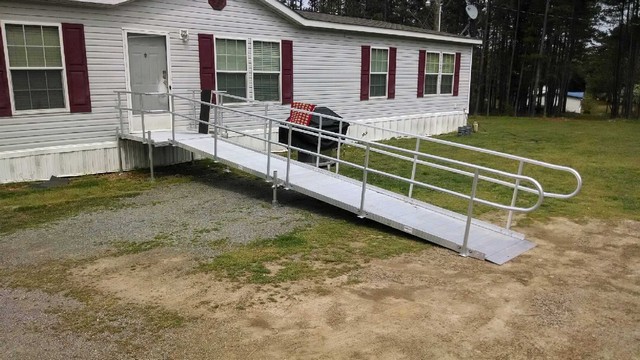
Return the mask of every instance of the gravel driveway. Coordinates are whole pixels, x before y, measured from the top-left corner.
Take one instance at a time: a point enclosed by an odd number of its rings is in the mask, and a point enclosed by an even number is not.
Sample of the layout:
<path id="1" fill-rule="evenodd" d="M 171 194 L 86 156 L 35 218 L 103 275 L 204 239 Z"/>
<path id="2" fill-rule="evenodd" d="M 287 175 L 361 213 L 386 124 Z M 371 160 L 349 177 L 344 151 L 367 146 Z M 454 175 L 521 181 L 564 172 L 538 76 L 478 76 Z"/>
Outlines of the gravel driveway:
<path id="1" fill-rule="evenodd" d="M 223 240 L 232 243 L 246 243 L 253 240 L 273 237 L 313 223 L 315 217 L 328 212 L 329 206 L 291 191 L 279 190 L 278 199 L 283 206 L 273 208 L 271 204 L 272 191 L 269 183 L 228 174 L 222 177 L 157 188 L 136 197 L 122 200 L 121 205 L 115 209 L 86 213 L 64 220 L 0 237 L 0 267 L 30 265 L 56 260 L 81 259 L 111 250 L 117 242 L 143 242 L 156 240 L 168 246 L 179 248 L 203 258 L 215 256 L 220 250 L 210 246 L 211 242 Z"/>

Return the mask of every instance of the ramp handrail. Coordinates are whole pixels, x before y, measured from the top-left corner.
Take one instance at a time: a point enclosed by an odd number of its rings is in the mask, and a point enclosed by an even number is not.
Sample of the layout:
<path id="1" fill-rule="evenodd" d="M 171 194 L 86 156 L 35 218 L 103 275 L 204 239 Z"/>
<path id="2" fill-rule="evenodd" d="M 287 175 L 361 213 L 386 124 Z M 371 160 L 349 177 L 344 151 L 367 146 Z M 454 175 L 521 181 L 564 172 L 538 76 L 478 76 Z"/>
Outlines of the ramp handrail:
<path id="1" fill-rule="evenodd" d="M 563 199 L 568 199 L 578 194 L 582 185 L 582 180 L 580 174 L 575 170 L 569 167 L 549 163 L 533 159 L 492 150 L 472 146 L 444 140 L 438 139 L 432 137 L 396 130 L 386 129 L 369 123 L 354 121 L 350 121 L 328 115 L 322 115 L 323 118 L 346 122 L 357 125 L 388 132 L 394 133 L 404 137 L 410 137 L 430 142 L 459 148 L 467 150 L 496 156 L 529 164 L 569 173 L 575 177 L 576 181 L 576 186 L 571 193 L 563 194 L 549 192 L 545 192 L 545 197 Z M 321 115 L 314 112 L 301 109 L 297 109 L 294 111 L 314 115 Z M 279 104 L 274 106 L 281 107 Z"/>
<path id="2" fill-rule="evenodd" d="M 176 117 L 182 118 L 211 126 L 213 130 L 214 152 L 214 160 L 217 160 L 217 142 L 221 130 L 239 134 L 266 142 L 267 167 L 266 178 L 273 180 L 270 176 L 270 166 L 272 145 L 284 146 L 287 151 L 287 166 L 285 186 L 289 187 L 289 172 L 292 150 L 314 155 L 318 164 L 320 158 L 330 160 L 336 163 L 336 173 L 340 164 L 348 165 L 363 172 L 360 216 L 367 216 L 364 212 L 364 201 L 367 185 L 367 174 L 375 174 L 388 177 L 409 184 L 409 197 L 412 197 L 413 187 L 418 186 L 437 191 L 468 200 L 467 222 L 461 255 L 468 255 L 467 243 L 474 203 L 486 205 L 496 208 L 509 211 L 507 229 L 509 229 L 513 212 L 532 212 L 541 205 L 546 195 L 541 184 L 534 178 L 521 174 L 525 162 L 558 170 L 571 172 L 578 180 L 578 189 L 571 196 L 575 195 L 581 185 L 581 178 L 575 170 L 534 160 L 497 152 L 444 141 L 425 137 L 416 137 L 416 150 L 412 150 L 344 135 L 322 129 L 322 118 L 331 118 L 340 122 L 340 130 L 344 124 L 352 122 L 322 114 L 303 111 L 320 117 L 320 129 L 268 117 L 268 107 L 264 115 L 252 113 L 235 107 L 223 106 L 219 100 L 216 104 L 172 93 L 116 91 L 118 95 L 118 110 L 120 114 L 121 129 L 125 128 L 122 111 L 133 111 L 134 109 L 122 106 L 120 98 L 121 94 L 129 94 L 133 96 L 140 96 L 140 110 L 144 138 L 144 113 L 162 112 L 171 114 L 171 143 L 176 144 L 175 137 Z M 513 173 L 475 164 L 420 152 L 420 140 L 436 142 L 483 152 L 520 161 L 518 173 Z M 463 193 L 415 180 L 417 164 L 443 170 L 473 178 L 473 182 L 470 194 Z M 265 123 L 266 134 L 265 138 L 245 133 L 224 125 L 218 121 L 222 116 L 222 110 L 259 119 Z M 412 163 L 412 174 L 410 178 L 371 168 L 369 159 L 371 153 L 376 153 Z M 321 139 L 330 139 L 337 142 L 338 146 L 347 145 L 364 150 L 364 164 L 357 164 L 340 158 L 340 150 L 335 157 L 320 153 L 320 143 Z M 514 189 L 513 198 L 509 206 L 477 197 L 476 192 L 479 180 L 485 181 Z M 185 115 L 178 112 L 174 105 L 176 99 L 188 102 L 195 106 L 209 106 L 213 111 L 213 121 L 203 121 L 193 116 Z M 144 110 L 143 95 L 170 95 L 172 105 L 168 111 Z M 291 136 L 294 129 L 299 133 L 307 134 L 318 138 L 318 150 L 314 152 L 300 148 L 291 145 Z M 537 195 L 535 203 L 528 207 L 516 206 L 518 189 Z M 282 144 L 272 139 L 273 125 L 286 128 L 289 134 L 289 144 Z M 472 171 L 466 171 L 452 166 L 466 167 Z M 219 98 L 232 95 L 216 93 Z M 531 186 L 522 186 L 521 182 L 528 182 Z M 496 177 L 508 178 L 512 181 L 501 180 Z M 439 165 L 433 161 L 444 163 Z"/>
<path id="3" fill-rule="evenodd" d="M 314 112 L 301 109 L 296 109 L 297 112 L 320 116 L 323 118 L 344 122 L 383 131 L 394 133 L 401 137 L 407 137 L 416 138 L 416 149 L 418 149 L 421 141 L 425 141 L 458 148 L 474 152 L 482 153 L 494 156 L 500 157 L 518 162 L 518 175 L 523 173 L 525 164 L 533 165 L 552 170 L 569 173 L 575 178 L 576 183 L 575 187 L 571 192 L 567 193 L 544 192 L 544 198 L 568 199 L 573 197 L 580 192 L 582 185 L 582 180 L 581 176 L 575 169 L 565 166 L 553 164 L 533 159 L 501 152 L 434 138 L 418 134 L 409 133 L 403 131 L 386 129 L 375 125 L 357 121 L 348 121 L 341 118 L 328 115 L 318 114 Z M 517 192 L 520 190 L 531 193 L 533 193 L 537 190 L 522 185 L 516 180 L 514 186 L 507 185 L 505 181 L 500 184 L 514 188 L 514 193 L 512 199 L 512 207 L 517 199 Z M 225 92 L 212 91 L 221 98 L 228 97 L 253 104 L 260 103 L 257 101 L 248 99 L 232 95 Z M 511 227 L 513 213 L 511 210 L 508 215 L 507 225 L 507 229 Z M 288 109 L 281 105 L 273 104 L 272 107 Z"/>

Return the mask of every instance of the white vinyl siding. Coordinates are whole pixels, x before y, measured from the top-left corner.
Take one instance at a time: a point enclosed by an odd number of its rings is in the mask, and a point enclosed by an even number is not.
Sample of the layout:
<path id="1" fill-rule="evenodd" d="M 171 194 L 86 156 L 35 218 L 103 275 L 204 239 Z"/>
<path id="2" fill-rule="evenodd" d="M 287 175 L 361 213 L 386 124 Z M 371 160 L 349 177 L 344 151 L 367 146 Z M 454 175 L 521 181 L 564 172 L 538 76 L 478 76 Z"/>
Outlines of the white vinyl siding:
<path id="1" fill-rule="evenodd" d="M 7 59 L 8 69 L 10 73 L 13 108 L 15 112 L 35 110 L 65 109 L 64 67 L 63 62 L 59 26 L 28 25 L 22 24 L 6 23 L 3 29 L 6 35 Z"/>
<path id="2" fill-rule="evenodd" d="M 253 41 L 253 81 L 254 99 L 260 101 L 280 101 L 280 87 L 281 72 L 280 43 L 276 42 Z"/>
<path id="3" fill-rule="evenodd" d="M 389 51 L 387 49 L 371 48 L 371 58 L 370 89 L 370 97 L 387 97 L 388 66 L 388 57 Z"/>

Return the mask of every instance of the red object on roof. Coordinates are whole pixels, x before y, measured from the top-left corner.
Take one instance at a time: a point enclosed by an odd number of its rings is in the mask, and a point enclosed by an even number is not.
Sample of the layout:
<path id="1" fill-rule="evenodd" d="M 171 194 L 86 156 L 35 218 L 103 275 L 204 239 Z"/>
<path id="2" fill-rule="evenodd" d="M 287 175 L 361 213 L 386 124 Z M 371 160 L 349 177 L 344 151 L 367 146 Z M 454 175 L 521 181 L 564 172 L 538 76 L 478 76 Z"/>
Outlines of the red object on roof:
<path id="1" fill-rule="evenodd" d="M 312 114 L 304 112 L 296 111 L 296 109 L 303 110 L 309 112 L 313 112 L 317 105 L 298 102 L 293 102 L 291 106 L 291 112 L 288 121 L 297 124 L 302 125 L 309 126 L 311 120 Z"/>

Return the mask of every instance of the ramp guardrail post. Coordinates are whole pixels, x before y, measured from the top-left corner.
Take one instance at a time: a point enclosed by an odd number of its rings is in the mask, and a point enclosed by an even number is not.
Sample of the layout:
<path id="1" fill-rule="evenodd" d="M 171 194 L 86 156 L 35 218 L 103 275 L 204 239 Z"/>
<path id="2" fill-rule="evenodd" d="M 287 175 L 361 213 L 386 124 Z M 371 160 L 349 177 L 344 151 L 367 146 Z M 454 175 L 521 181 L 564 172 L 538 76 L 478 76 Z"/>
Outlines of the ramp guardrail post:
<path id="1" fill-rule="evenodd" d="M 210 106 L 211 107 L 213 107 L 213 125 L 214 147 L 214 162 L 218 162 L 217 150 L 218 146 L 219 126 L 218 127 L 219 121 L 219 110 L 217 106 L 218 105 Z"/>
<path id="2" fill-rule="evenodd" d="M 121 143 L 122 141 L 121 136 L 121 132 L 120 128 L 116 128 L 116 134 L 117 148 L 118 156 L 119 172 L 122 173 L 123 171 L 122 157 L 121 148 L 122 147 Z"/>
<path id="3" fill-rule="evenodd" d="M 218 121 L 219 117 L 219 110 L 217 106 L 213 106 L 214 110 L 213 130 L 214 142 L 214 162 L 218 162 L 218 155 L 217 155 L 219 131 L 219 125 Z"/>
<path id="4" fill-rule="evenodd" d="M 408 197 L 411 198 L 413 193 L 414 185 L 413 181 L 415 181 L 415 179 L 417 164 L 418 154 L 414 154 L 412 168 L 411 181 L 412 181 L 409 186 L 409 190 Z M 416 138 L 416 145 L 415 149 L 416 153 L 419 152 L 420 146 L 420 137 Z"/>
<path id="5" fill-rule="evenodd" d="M 172 95 L 174 94 L 168 94 L 171 98 L 171 124 L 172 138 L 172 142 L 175 143 L 175 97 Z"/>
<path id="6" fill-rule="evenodd" d="M 362 189 L 361 196 L 361 201 L 360 206 L 359 213 L 358 217 L 363 218 L 365 217 L 364 208 L 365 197 L 366 191 L 367 180 L 369 161 L 370 147 L 370 143 L 367 143 L 365 155 L 365 159 L 363 171 Z"/>
<path id="7" fill-rule="evenodd" d="M 270 131 L 271 131 L 270 123 L 271 121 L 269 118 L 269 123 L 268 125 L 266 121 L 264 124 L 264 137 L 266 140 L 268 135 L 270 139 L 270 135 L 271 134 L 267 135 L 267 128 L 269 132 Z M 268 118 L 268 111 L 269 107 L 267 102 L 264 106 L 264 114 L 265 118 Z M 264 148 L 266 152 L 267 151 L 269 147 L 269 146 L 266 142 Z M 267 171 L 267 179 L 268 177 L 269 171 Z M 269 129 L 268 127 L 269 125 Z"/>
<path id="8" fill-rule="evenodd" d="M 216 104 L 220 106 L 220 110 L 218 122 L 219 126 L 224 126 L 224 107 L 223 109 L 224 101 L 224 96 L 221 94 L 215 94 L 217 100 Z M 228 135 L 225 130 L 222 136 L 226 138 Z"/>
<path id="9" fill-rule="evenodd" d="M 267 139 L 266 148 L 267 146 L 266 152 L 267 150 L 267 163 L 266 180 L 268 181 L 269 177 L 271 162 L 272 132 L 272 121 L 270 118 L 267 125 L 268 127 L 268 133 L 266 139 Z"/>
<path id="10" fill-rule="evenodd" d="M 469 200 L 469 202 L 467 214 L 467 218 L 464 236 L 463 244 L 460 253 L 461 256 L 466 257 L 469 255 L 468 242 L 472 217 L 474 202 L 475 199 L 479 175 L 479 169 L 476 169 L 474 175 L 471 194 Z"/>
<path id="11" fill-rule="evenodd" d="M 340 154 L 342 141 L 345 139 L 341 136 L 342 134 L 343 123 L 341 118 L 341 120 L 339 120 L 339 134 L 337 147 L 336 158 L 337 159 L 336 164 L 336 168 L 335 173 L 337 174 L 339 173 L 340 159 Z"/>
<path id="12" fill-rule="evenodd" d="M 511 207 L 514 207 L 516 203 L 518 194 L 518 188 L 520 184 L 520 178 L 516 179 L 515 184 L 513 195 L 511 203 Z M 506 229 L 510 229 L 510 228 L 512 224 L 513 215 L 514 211 L 513 210 L 509 210 L 507 220 Z M 519 164 L 518 171 L 517 175 L 522 175 L 524 166 L 524 162 L 520 160 Z"/>
<path id="13" fill-rule="evenodd" d="M 196 91 L 194 90 L 192 90 L 192 112 L 193 118 L 192 127 L 193 125 L 195 129 L 197 129 L 199 124 L 198 121 L 196 99 Z"/>
<path id="14" fill-rule="evenodd" d="M 140 105 L 141 123 L 141 127 L 143 139 L 143 143 L 145 139 L 145 133 L 146 135 L 145 128 L 145 120 L 144 101 L 143 94 L 139 94 Z"/>
<path id="15" fill-rule="evenodd" d="M 120 131 L 124 131 L 124 127 L 123 114 L 122 107 L 121 94 L 118 90 L 117 95 L 117 103 L 119 114 Z"/>
<path id="16" fill-rule="evenodd" d="M 150 169 L 150 173 L 151 181 L 155 181 L 154 172 L 153 148 L 153 146 L 151 138 L 151 131 L 149 131 L 147 135 L 148 141 L 147 140 L 148 148 L 148 153 Z"/>
<path id="17" fill-rule="evenodd" d="M 320 161 L 321 144 L 322 138 L 322 133 L 321 135 L 322 129 L 323 118 L 320 114 L 319 119 L 319 123 L 318 140 L 316 158 L 316 167 L 319 167 Z"/>
<path id="18" fill-rule="evenodd" d="M 292 130 L 292 123 L 288 122 L 288 135 L 287 154 L 287 158 L 286 177 L 285 188 L 288 189 L 290 188 L 290 172 L 291 152 Z"/>
<path id="19" fill-rule="evenodd" d="M 277 196 L 278 179 L 278 175 L 277 170 L 274 170 L 273 175 L 273 186 L 272 184 L 273 193 L 272 206 L 275 207 L 278 205 Z"/>

